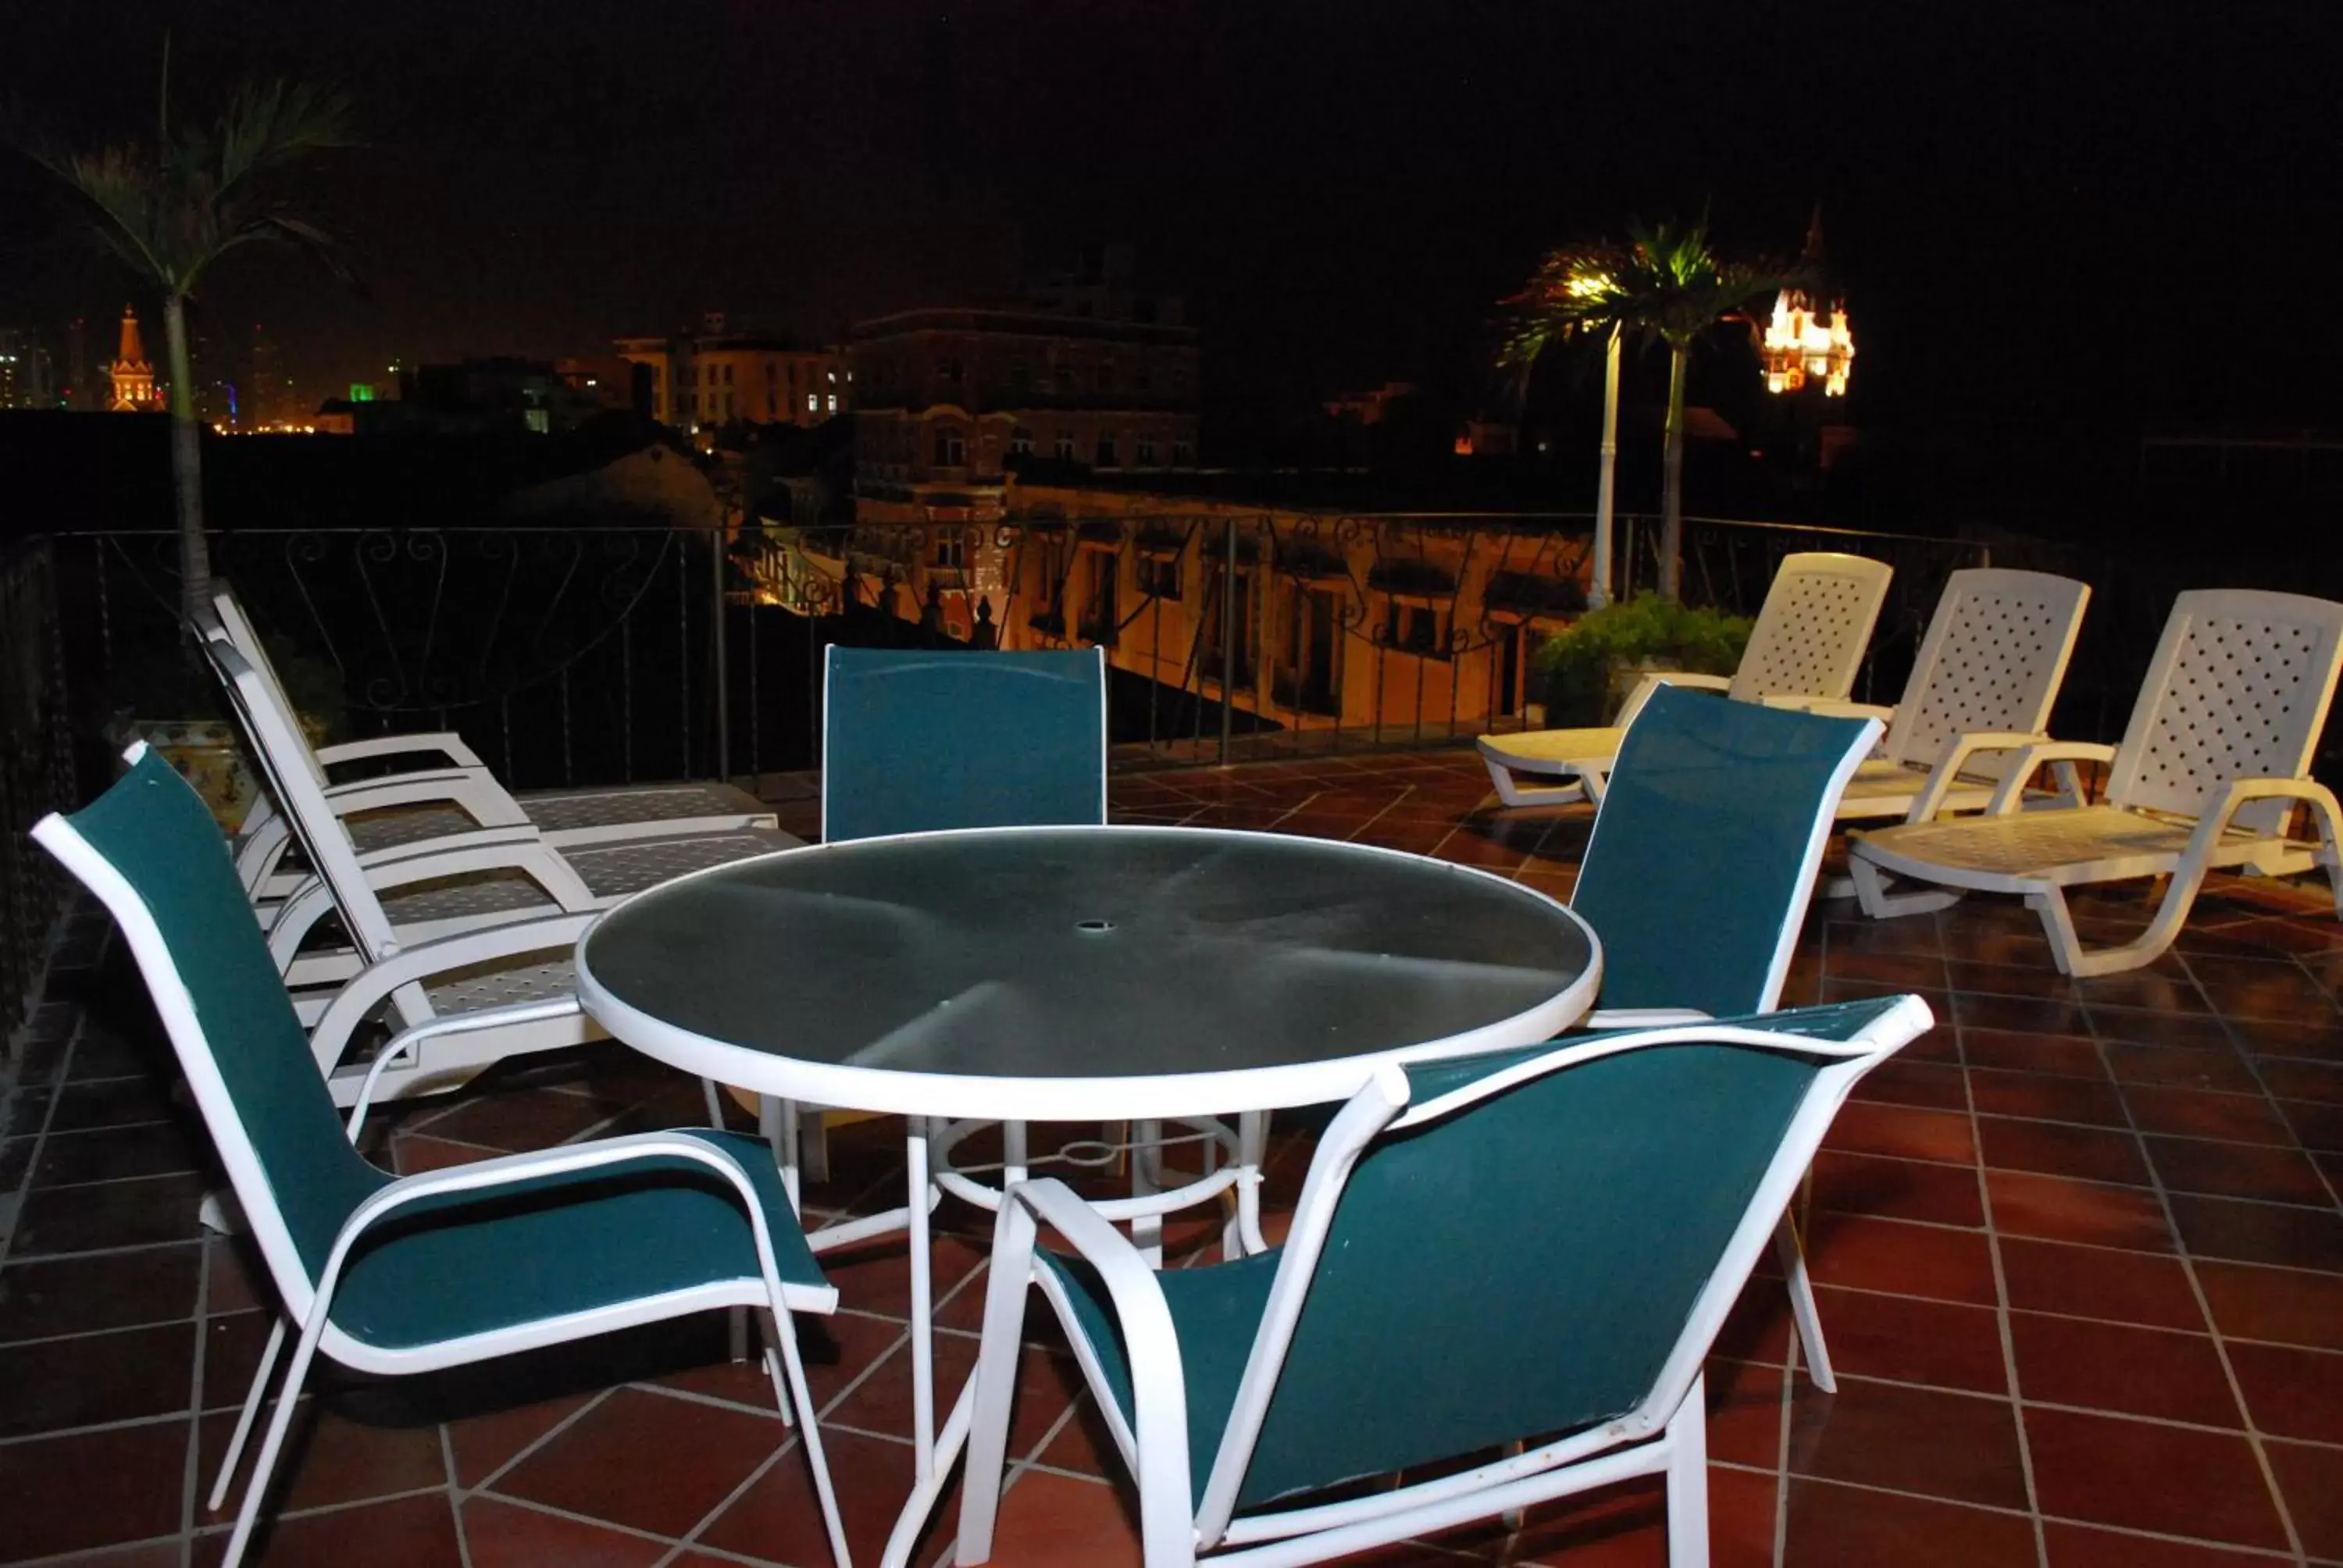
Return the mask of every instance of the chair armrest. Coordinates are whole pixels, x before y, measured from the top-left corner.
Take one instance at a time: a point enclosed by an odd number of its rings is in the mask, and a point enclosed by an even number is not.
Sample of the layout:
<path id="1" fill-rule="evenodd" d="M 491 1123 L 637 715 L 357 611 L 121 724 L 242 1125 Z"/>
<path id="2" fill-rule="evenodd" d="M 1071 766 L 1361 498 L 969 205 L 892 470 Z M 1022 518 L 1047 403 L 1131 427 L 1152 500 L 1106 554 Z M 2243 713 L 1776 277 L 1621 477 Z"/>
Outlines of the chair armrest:
<path id="1" fill-rule="evenodd" d="M 1710 1021 L 1714 1015 L 1693 1009 L 1651 1008 L 1633 1009 L 1595 1010 L 1588 1013 L 1575 1028 L 1581 1030 L 1644 1029 L 1694 1024 Z"/>
<path id="2" fill-rule="evenodd" d="M 383 1073 L 397 1060 L 432 1040 L 451 1036 L 575 1015 L 583 1010 L 575 994 L 565 997 L 435 1018 L 401 1032 L 385 1047 L 370 1068 L 353 1105 L 346 1131 L 354 1145 L 357 1141 Z"/>
<path id="3" fill-rule="evenodd" d="M 2242 808 L 2258 800 L 2288 799 L 2310 803 L 2319 818 L 2323 854 L 2331 859 L 2338 850 L 2338 834 L 2343 831 L 2343 811 L 2331 789 L 2311 779 L 2249 776 L 2229 779 L 2215 807 L 2200 816 L 2185 855 L 2199 863 Z"/>
<path id="4" fill-rule="evenodd" d="M 314 754 L 320 766 L 330 767 L 339 763 L 411 754 L 437 754 L 458 768 L 485 769 L 481 758 L 455 732 L 419 732 L 380 736 L 316 748 Z"/>
<path id="5" fill-rule="evenodd" d="M 312 1050 L 322 1075 L 333 1072 L 357 1026 L 395 993 L 437 974 L 498 959 L 573 948 L 597 916 L 591 912 L 565 914 L 468 931 L 397 952 L 372 964 L 346 984 L 319 1018 L 311 1036 Z"/>
<path id="6" fill-rule="evenodd" d="M 1645 676 L 1645 681 L 1672 686 L 1722 691 L 1729 690 L 1732 681 L 1732 677 L 1688 671 L 1654 671 Z"/>
<path id="7" fill-rule="evenodd" d="M 2024 788 L 2037 768 L 2046 763 L 2084 761 L 2113 762 L 2117 747 L 2105 743 L 2048 741 L 2020 746 L 1987 809 L 1987 815 L 2006 815 L 2015 811 L 2022 801 Z"/>
<path id="8" fill-rule="evenodd" d="M 751 1178 L 735 1159 L 710 1142 L 679 1132 L 659 1131 L 494 1158 L 397 1179 L 370 1194 L 355 1208 L 339 1231 L 317 1284 L 315 1298 L 304 1321 L 304 1339 L 312 1341 L 322 1328 L 330 1300 L 353 1246 L 377 1223 L 426 1199 L 491 1199 L 516 1182 L 564 1175 L 586 1176 L 629 1164 L 678 1159 L 705 1166 L 730 1183 L 742 1200 L 771 1297 L 793 1310 L 828 1312 L 835 1308 L 836 1288 L 784 1287 L 779 1280 L 768 1215 Z"/>

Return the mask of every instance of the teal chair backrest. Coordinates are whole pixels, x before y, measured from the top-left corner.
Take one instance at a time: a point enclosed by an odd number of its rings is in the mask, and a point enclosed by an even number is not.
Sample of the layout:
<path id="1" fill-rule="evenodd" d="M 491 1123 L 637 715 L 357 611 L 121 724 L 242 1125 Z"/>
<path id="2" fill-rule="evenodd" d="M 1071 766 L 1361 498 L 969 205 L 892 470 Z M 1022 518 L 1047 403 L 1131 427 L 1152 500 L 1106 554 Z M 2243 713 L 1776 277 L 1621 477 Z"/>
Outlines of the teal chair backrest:
<path id="1" fill-rule="evenodd" d="M 1598 1008 L 1691 1008 L 1717 1016 L 1768 1011 L 1775 1006 L 1841 791 L 1869 748 L 1876 724 L 1765 708 L 1687 689 L 1663 689 L 1643 707 L 1621 745 L 1570 901 L 1604 943 L 1604 970 Z"/>
<path id="2" fill-rule="evenodd" d="M 1812 1156 L 1787 1145 L 1793 1120 L 1837 1059 L 1736 1044 L 1699 1041 L 1636 1046 L 1529 1078 L 1420 1126 L 1381 1134 L 1361 1156 L 1341 1194 L 1236 1499 L 1240 1509 L 1339 1483 L 1595 1425 L 1629 1414 L 1652 1395 L 1772 1168 Z M 1410 1103 L 1418 1106 L 1557 1048 L 1552 1045 L 1409 1069 Z M 1828 1009 L 1803 1033 L 1845 1041 L 1904 998 Z M 1752 1261 L 1774 1216 L 1744 1233 Z M 1827 1117 L 1807 1124 L 1806 1137 L 1818 1141 Z M 1573 1040 L 1574 1052 L 1615 1036 Z M 1775 1019 L 1741 1020 L 1773 1031 Z"/>
<path id="3" fill-rule="evenodd" d="M 201 1104 L 241 1204 L 267 1249 L 268 1231 L 280 1222 L 310 1281 L 321 1271 L 338 1231 L 357 1203 L 390 1179 L 352 1149 L 210 811 L 158 753 L 148 749 L 101 798 L 68 819 L 71 838 L 45 823 L 35 835 L 106 901 L 126 933 L 199 1102 L 206 1101 L 203 1081 L 215 1071 L 227 1104 Z M 162 951 L 140 950 L 139 908 L 123 908 L 125 892 L 142 909 Z M 121 887 L 106 886 L 105 869 L 120 879 Z M 190 1018 L 176 1000 L 181 993 L 193 1007 Z"/>
<path id="4" fill-rule="evenodd" d="M 1098 824 L 1106 819 L 1106 689 L 1103 650 L 970 653 L 832 648 L 827 650 L 822 774 L 822 838 L 831 842 L 897 833 L 960 828 Z"/>

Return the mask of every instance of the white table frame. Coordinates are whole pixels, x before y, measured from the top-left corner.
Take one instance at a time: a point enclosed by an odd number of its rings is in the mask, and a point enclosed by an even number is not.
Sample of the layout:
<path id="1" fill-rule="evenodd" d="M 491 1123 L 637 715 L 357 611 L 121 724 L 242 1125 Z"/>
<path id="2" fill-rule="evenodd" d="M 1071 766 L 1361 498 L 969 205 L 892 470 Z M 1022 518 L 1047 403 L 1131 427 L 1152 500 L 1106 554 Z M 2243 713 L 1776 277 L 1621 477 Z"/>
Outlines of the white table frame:
<path id="1" fill-rule="evenodd" d="M 1536 1043 L 1564 1031 L 1586 1014 L 1599 988 L 1603 965 L 1600 940 L 1576 914 L 1542 891 L 1479 868 L 1433 860 L 1443 872 L 1486 879 L 1544 907 L 1581 930 L 1588 948 L 1588 963 L 1570 983 L 1538 1005 L 1463 1033 L 1407 1047 L 1275 1065 L 1188 1073 L 1080 1077 L 987 1077 L 813 1062 L 702 1035 L 644 1011 L 611 992 L 594 975 L 588 956 L 596 928 L 634 901 L 625 900 L 588 929 L 574 950 L 578 992 L 586 1011 L 628 1045 L 688 1073 L 756 1092 L 770 1106 L 812 1104 L 906 1117 L 906 1207 L 824 1228 L 808 1237 L 816 1252 L 838 1250 L 901 1229 L 906 1231 L 910 1266 L 915 1483 L 881 1559 L 883 1568 L 903 1568 L 966 1438 L 971 1412 L 972 1376 L 940 1431 L 935 1422 L 930 1212 L 941 1199 L 930 1158 L 930 1131 L 967 1118 L 998 1121 L 1150 1122 L 1297 1108 L 1345 1101 L 1381 1063 L 1422 1061 Z M 980 829 L 891 836 L 894 841 L 1035 833 L 1161 834 L 1161 827 L 1101 826 Z M 635 897 L 667 895 L 689 881 L 735 875 L 770 856 L 698 870 Z M 1218 829 L 1182 830 L 1294 846 L 1295 836 Z M 1424 863 L 1427 858 L 1372 846 L 1328 842 L 1348 853 Z M 779 851 L 782 855 L 819 854 L 882 842 L 872 839 Z M 793 1202 L 798 1195 L 794 1171 L 786 1172 Z"/>

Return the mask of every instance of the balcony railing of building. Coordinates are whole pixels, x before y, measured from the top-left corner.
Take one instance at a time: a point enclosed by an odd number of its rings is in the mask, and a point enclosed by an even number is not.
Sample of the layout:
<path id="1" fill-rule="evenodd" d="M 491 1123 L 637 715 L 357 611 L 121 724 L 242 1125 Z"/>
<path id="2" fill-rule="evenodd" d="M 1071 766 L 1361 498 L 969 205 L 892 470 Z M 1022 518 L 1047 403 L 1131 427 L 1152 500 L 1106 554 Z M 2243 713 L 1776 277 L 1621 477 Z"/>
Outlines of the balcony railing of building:
<path id="1" fill-rule="evenodd" d="M 749 782 L 812 767 L 819 756 L 821 649 L 829 643 L 979 648 L 1103 645 L 1112 670 L 1111 738 L 1131 755 L 1170 764 L 1455 743 L 1484 731 L 1536 726 L 1538 647 L 1581 612 L 1592 528 L 1576 516 L 1219 514 L 750 529 L 736 537 L 653 529 L 230 530 L 214 535 L 214 562 L 271 637 L 298 702 L 340 735 L 451 728 L 518 788 L 723 774 Z M 61 533 L 9 557 L 5 582 L 7 853 L 32 816 L 105 777 L 135 726 L 216 713 L 177 640 L 176 540 L 166 533 Z M 1686 521 L 1684 580 L 1688 599 L 1754 612 L 1784 554 L 1840 548 L 1887 559 L 1896 573 L 1857 695 L 1892 701 L 1947 575 L 1966 565 L 2037 565 L 2086 577 L 2097 589 L 2057 725 L 2078 738 L 2108 738 L 2121 725 L 2173 592 L 2201 584 L 2197 568 L 2153 556 L 2081 570 L 2057 550 L 1713 519 Z M 2310 558 L 2242 568 L 2223 578 L 2343 592 L 2343 568 Z M 1656 521 L 1634 516 L 1620 523 L 1623 587 L 1656 580 Z M 19 932 L 46 919 L 46 894 L 10 862 L 8 925 Z M 0 980 L 19 990 L 22 953 Z"/>

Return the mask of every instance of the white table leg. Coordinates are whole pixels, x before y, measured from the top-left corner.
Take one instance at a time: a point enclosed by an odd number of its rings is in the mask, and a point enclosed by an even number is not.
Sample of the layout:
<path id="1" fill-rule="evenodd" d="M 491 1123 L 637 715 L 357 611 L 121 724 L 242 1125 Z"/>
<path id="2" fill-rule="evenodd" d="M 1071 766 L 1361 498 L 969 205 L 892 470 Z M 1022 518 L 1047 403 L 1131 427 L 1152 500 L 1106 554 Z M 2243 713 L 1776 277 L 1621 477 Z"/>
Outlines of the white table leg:
<path id="1" fill-rule="evenodd" d="M 976 1379 L 971 1372 L 937 1440 L 932 1473 L 918 1481 L 890 1534 L 880 1561 L 881 1568 L 907 1568 L 919 1537 L 941 1496 L 945 1479 L 950 1475 L 966 1442 L 971 1424 Z"/>
<path id="2" fill-rule="evenodd" d="M 923 1117 L 910 1117 L 907 1124 L 907 1240 L 910 1271 L 910 1314 L 916 1480 L 922 1489 L 932 1484 L 936 1472 L 934 1416 L 931 1257 L 927 1194 L 930 1180 L 928 1121 Z"/>

